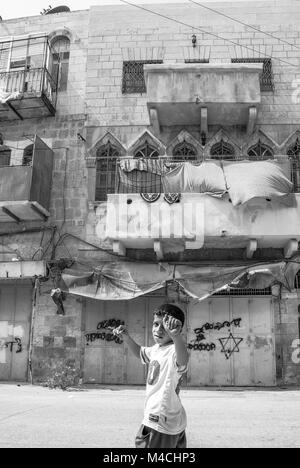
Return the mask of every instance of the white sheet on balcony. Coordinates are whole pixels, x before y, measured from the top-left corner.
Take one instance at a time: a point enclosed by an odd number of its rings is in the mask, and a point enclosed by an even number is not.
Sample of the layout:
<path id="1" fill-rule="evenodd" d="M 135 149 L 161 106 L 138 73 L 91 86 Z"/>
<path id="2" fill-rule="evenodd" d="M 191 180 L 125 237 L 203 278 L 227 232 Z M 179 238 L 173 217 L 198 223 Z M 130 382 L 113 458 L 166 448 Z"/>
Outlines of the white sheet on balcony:
<path id="1" fill-rule="evenodd" d="M 165 193 L 199 193 L 208 194 L 214 196 L 222 197 L 226 191 L 225 179 L 220 161 L 214 161 L 210 162 L 204 162 L 200 165 L 196 165 L 188 162 L 183 163 L 162 176 L 162 184 Z"/>
<path id="2" fill-rule="evenodd" d="M 284 203 L 290 206 L 293 204 L 293 196 L 289 196 L 293 189 L 293 184 L 286 176 L 284 171 L 287 170 L 279 162 L 274 160 L 251 162 L 251 161 L 234 162 L 223 161 L 223 167 L 228 193 L 234 207 L 255 198 L 263 198 L 268 200 L 277 201 Z"/>
<path id="3" fill-rule="evenodd" d="M 72 268 L 63 270 L 61 282 L 59 286 L 63 291 L 100 300 L 128 300 L 165 287 L 167 282 L 176 281 L 185 291 L 189 295 L 199 300 L 203 300 L 216 292 L 229 286 L 235 288 L 250 289 L 263 289 L 280 283 L 290 290 L 294 287 L 295 276 L 299 268 L 300 256 L 292 258 L 292 262 L 265 263 L 249 267 L 245 265 L 223 267 L 218 265 L 197 267 L 186 265 L 171 265 L 167 263 L 152 264 L 146 263 L 118 261 L 111 263 L 96 264 L 85 268 L 82 264 L 75 264 Z"/>
<path id="4" fill-rule="evenodd" d="M 14 99 L 18 99 L 22 97 L 22 93 L 21 93 L 17 91 L 11 92 L 7 92 L 0 88 L 0 103 L 2 103 L 2 104 L 7 102 L 10 100 Z"/>

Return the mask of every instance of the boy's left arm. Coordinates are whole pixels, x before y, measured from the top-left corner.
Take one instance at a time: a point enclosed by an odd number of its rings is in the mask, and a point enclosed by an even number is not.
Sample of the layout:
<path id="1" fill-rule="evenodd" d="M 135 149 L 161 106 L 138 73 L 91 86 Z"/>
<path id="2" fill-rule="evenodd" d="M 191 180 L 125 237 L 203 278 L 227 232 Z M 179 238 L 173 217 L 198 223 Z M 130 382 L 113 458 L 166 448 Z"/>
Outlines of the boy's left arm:
<path id="1" fill-rule="evenodd" d="M 167 319 L 166 315 L 163 320 L 164 327 L 167 333 L 173 341 L 175 346 L 176 357 L 176 361 L 178 366 L 186 366 L 188 362 L 189 357 L 186 345 L 181 335 L 182 325 L 180 321 L 174 318 L 169 316 Z"/>

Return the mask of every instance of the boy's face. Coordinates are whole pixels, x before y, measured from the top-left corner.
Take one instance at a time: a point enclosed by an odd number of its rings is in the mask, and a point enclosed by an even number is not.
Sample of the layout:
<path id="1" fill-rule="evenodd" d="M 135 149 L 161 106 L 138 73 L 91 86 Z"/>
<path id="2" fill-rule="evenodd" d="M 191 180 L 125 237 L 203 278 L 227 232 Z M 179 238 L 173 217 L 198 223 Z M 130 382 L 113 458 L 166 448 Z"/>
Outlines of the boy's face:
<path id="1" fill-rule="evenodd" d="M 161 346 L 162 346 L 172 341 L 172 340 L 165 330 L 163 323 L 163 316 L 159 316 L 155 314 L 154 316 L 152 328 L 152 332 L 154 341 Z"/>

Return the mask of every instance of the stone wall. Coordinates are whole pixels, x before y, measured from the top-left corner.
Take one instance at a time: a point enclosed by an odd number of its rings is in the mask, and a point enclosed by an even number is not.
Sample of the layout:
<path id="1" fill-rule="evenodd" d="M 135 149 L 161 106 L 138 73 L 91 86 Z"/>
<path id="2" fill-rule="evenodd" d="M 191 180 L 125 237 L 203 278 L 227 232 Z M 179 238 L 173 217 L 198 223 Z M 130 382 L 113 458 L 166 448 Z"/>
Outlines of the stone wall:
<path id="1" fill-rule="evenodd" d="M 101 244 L 95 233 L 98 208 L 89 195 L 90 177 L 95 177 L 95 170 L 88 171 L 86 158 L 108 132 L 120 141 L 125 154 L 130 154 L 133 145 L 146 129 L 152 131 L 146 104 L 146 95 L 121 93 L 123 60 L 161 59 L 166 63 L 183 63 L 185 59 L 210 57 L 210 62 L 228 62 L 233 58 L 272 55 L 275 91 L 263 93 L 259 115 L 257 133 L 247 140 L 245 130 L 237 127 L 225 128 L 228 135 L 240 146 L 256 141 L 260 138 L 274 148 L 275 154 L 286 154 L 287 146 L 295 140 L 293 133 L 300 129 L 299 89 L 300 85 L 300 59 L 299 50 L 262 33 L 233 22 L 192 4 L 185 3 L 144 6 L 179 21 L 173 21 L 127 6 L 96 6 L 84 11 L 15 19 L 0 22 L 0 37 L 45 32 L 51 36 L 67 34 L 71 41 L 68 88 L 66 92 L 59 93 L 56 117 L 0 123 L 0 129 L 5 141 L 21 150 L 24 146 L 24 135 L 37 133 L 54 151 L 54 163 L 50 218 L 43 226 L 56 226 L 56 233 L 51 244 L 51 232 L 13 235 L 20 228 L 11 223 L 0 226 L 2 243 L 12 246 L 17 245 L 24 259 L 41 258 L 39 247 L 48 248 L 43 258 L 60 257 L 111 259 L 112 257 L 104 252 L 93 250 L 75 237 L 65 237 L 63 242 L 57 243 L 62 234 L 67 233 L 102 247 L 106 247 L 105 241 Z M 66 302 L 66 316 L 58 316 L 49 294 L 52 284 L 44 284 L 38 300 L 34 333 L 34 376 L 38 381 L 45 376 L 46 364 L 52 366 L 57 362 L 67 361 L 80 368 L 82 360 L 81 331 L 82 304 L 69 296 Z M 208 5 L 278 37 L 300 48 L 300 6 L 298 0 L 281 1 L 212 3 Z M 278 381 L 292 384 L 299 383 L 299 365 L 292 361 L 292 344 L 298 337 L 298 300 L 282 298 L 281 309 L 276 308 L 277 358 Z M 167 147 L 183 128 L 162 128 L 160 142 Z M 194 126 L 184 128 L 200 142 L 200 129 Z M 210 127 L 208 137 L 209 141 L 221 129 Z M 42 223 L 27 223 L 24 229 L 37 228 Z M 198 46 L 192 48 L 191 37 L 195 32 Z M 215 36 L 216 34 L 237 43 L 239 47 Z M 86 143 L 77 138 L 78 132 L 86 139 Z M 21 159 L 16 149 L 13 161 Z M 241 44 L 256 51 L 240 49 Z"/>

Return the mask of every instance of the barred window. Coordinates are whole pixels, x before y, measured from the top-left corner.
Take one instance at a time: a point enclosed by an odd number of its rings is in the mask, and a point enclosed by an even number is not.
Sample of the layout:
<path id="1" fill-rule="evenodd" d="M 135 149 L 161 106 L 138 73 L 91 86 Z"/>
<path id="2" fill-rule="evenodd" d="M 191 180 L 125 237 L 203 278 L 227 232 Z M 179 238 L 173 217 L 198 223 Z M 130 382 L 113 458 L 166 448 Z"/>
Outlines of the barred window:
<path id="1" fill-rule="evenodd" d="M 248 154 L 249 160 L 258 161 L 266 160 L 275 158 L 274 157 L 273 152 L 271 148 L 264 144 L 259 140 L 257 144 L 253 146 L 248 150 Z"/>
<path id="2" fill-rule="evenodd" d="M 0 166 L 9 166 L 10 164 L 11 155 L 11 151 L 7 146 L 3 145 L 2 148 L 0 145 Z"/>
<path id="3" fill-rule="evenodd" d="M 271 58 L 238 58 L 236 59 L 232 59 L 231 62 L 234 63 L 263 63 L 263 69 L 261 74 L 260 75 L 260 83 L 261 91 L 274 91 L 274 79 L 272 66 L 272 62 Z"/>
<path id="4" fill-rule="evenodd" d="M 222 139 L 221 141 L 217 143 L 212 146 L 210 154 L 212 159 L 230 159 L 234 158 L 235 154 L 235 150 L 234 150 L 233 146 L 226 142 Z"/>
<path id="5" fill-rule="evenodd" d="M 24 149 L 22 163 L 22 165 L 26 166 L 30 166 L 32 162 L 33 152 L 33 144 L 32 144 L 28 146 Z"/>
<path id="6" fill-rule="evenodd" d="M 123 94 L 128 93 L 146 93 L 146 86 L 144 76 L 144 64 L 160 64 L 164 62 L 161 60 L 141 60 L 137 61 L 124 61 L 123 64 L 122 92 Z"/>
<path id="7" fill-rule="evenodd" d="M 209 59 L 185 59 L 185 63 L 200 63 L 204 64 L 205 63 L 209 63 Z"/>
<path id="8" fill-rule="evenodd" d="M 116 183 L 116 163 L 117 159 L 120 155 L 118 149 L 112 145 L 109 141 L 106 145 L 99 148 L 96 155 L 96 186 L 95 201 L 107 201 L 107 193 L 115 193 Z"/>
<path id="9" fill-rule="evenodd" d="M 287 150 L 287 155 L 290 156 L 291 162 L 292 180 L 294 187 L 294 192 L 299 193 L 300 191 L 300 143 L 299 138 L 297 138 L 295 144 L 289 147 L 288 152 Z M 300 283 L 300 273 L 299 275 L 299 285 Z"/>
<path id="10" fill-rule="evenodd" d="M 185 141 L 182 142 L 176 145 L 173 151 L 173 155 L 172 160 L 177 162 L 184 161 L 192 161 L 197 159 L 197 151 L 195 147 L 189 143 Z"/>
<path id="11" fill-rule="evenodd" d="M 137 150 L 134 154 L 134 157 L 137 158 L 147 158 L 156 159 L 159 157 L 159 153 L 157 149 L 153 146 L 146 140 L 144 144 L 140 147 Z"/>

